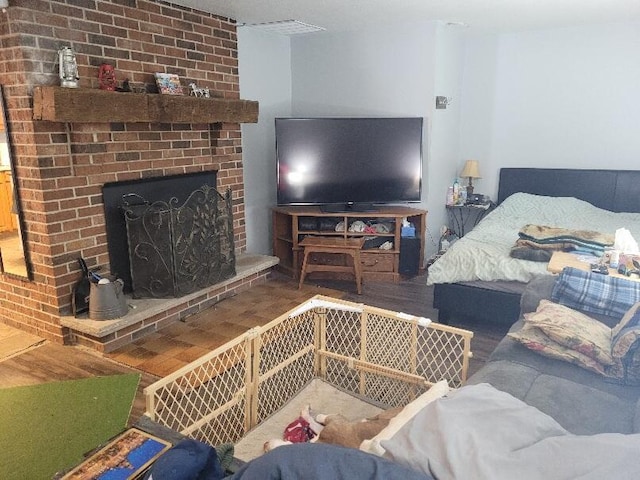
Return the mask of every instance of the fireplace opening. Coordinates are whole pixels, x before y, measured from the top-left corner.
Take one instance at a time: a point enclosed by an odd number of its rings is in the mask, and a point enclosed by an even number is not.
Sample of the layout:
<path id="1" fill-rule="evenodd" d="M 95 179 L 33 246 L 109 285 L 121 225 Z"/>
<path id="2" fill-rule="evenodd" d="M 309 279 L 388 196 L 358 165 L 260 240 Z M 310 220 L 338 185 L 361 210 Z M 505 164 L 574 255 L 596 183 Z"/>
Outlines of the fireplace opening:
<path id="1" fill-rule="evenodd" d="M 230 191 L 222 195 L 216 191 L 216 172 L 195 173 L 104 184 L 103 191 L 107 238 L 111 273 L 123 279 L 125 292 L 132 293 L 135 298 L 149 298 L 178 297 L 228 278 L 235 274 L 235 260 L 231 196 Z"/>

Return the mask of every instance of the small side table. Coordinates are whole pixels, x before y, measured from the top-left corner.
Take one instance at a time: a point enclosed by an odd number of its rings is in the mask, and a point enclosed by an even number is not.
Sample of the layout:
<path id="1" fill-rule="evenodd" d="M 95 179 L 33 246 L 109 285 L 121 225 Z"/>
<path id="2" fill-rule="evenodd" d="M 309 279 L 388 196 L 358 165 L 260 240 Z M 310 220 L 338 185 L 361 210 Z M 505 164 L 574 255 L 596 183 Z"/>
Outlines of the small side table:
<path id="1" fill-rule="evenodd" d="M 461 238 L 470 231 L 491 211 L 495 208 L 495 204 L 491 203 L 488 205 L 447 205 L 446 207 L 449 220 L 449 227 L 454 234 L 459 238 Z"/>
<path id="2" fill-rule="evenodd" d="M 362 274 L 362 268 L 360 256 L 360 251 L 364 243 L 365 239 L 361 237 L 355 238 L 329 237 L 307 237 L 298 243 L 304 248 L 304 256 L 298 289 L 301 288 L 307 274 L 315 271 L 332 272 L 343 272 L 352 273 L 355 279 L 358 294 L 361 294 Z M 353 260 L 353 266 L 343 265 L 330 265 L 311 263 L 308 256 L 312 253 L 323 253 L 349 255 Z"/>

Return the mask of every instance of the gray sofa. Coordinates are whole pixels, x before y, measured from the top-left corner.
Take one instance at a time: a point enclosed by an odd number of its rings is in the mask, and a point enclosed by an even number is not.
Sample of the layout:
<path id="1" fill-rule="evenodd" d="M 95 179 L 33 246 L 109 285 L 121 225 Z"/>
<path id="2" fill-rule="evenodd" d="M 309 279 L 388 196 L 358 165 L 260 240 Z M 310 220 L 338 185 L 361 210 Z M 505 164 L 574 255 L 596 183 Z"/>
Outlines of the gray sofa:
<path id="1" fill-rule="evenodd" d="M 501 390 L 507 392 L 549 415 L 570 432 L 577 434 L 592 434 L 608 432 L 623 433 L 640 433 L 640 387 L 623 385 L 614 379 L 610 379 L 569 363 L 549 358 L 528 349 L 507 335 L 498 345 L 483 368 L 469 378 L 468 384 L 488 383 Z M 544 275 L 530 282 L 522 296 L 520 318 L 512 327 L 511 332 L 523 328 L 523 313 L 535 311 L 541 299 L 551 299 L 551 293 L 556 277 Z M 620 319 L 587 314 L 612 327 L 617 324 Z"/>

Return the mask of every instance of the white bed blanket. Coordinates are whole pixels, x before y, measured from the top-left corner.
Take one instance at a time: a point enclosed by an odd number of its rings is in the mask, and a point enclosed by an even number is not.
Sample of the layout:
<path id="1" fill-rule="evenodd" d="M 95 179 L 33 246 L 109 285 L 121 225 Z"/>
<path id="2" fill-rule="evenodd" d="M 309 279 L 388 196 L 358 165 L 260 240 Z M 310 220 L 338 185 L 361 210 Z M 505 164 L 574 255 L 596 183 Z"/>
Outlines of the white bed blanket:
<path id="1" fill-rule="evenodd" d="M 431 475 L 438 480 L 472 479 L 477 480 L 600 480 L 605 479 L 628 480 L 640 478 L 640 463 L 637 456 L 640 451 L 640 435 L 607 433 L 594 435 L 575 435 L 566 431 L 552 418 L 512 396 L 485 383 L 463 387 L 442 398 L 428 404 L 388 440 L 381 441 L 386 457 L 403 465 Z"/>
<path id="2" fill-rule="evenodd" d="M 531 224 L 579 230 L 588 230 L 614 234 L 618 228 L 626 228 L 636 240 L 640 240 L 640 213 L 616 213 L 597 208 L 586 202 L 570 197 L 550 197 L 521 193 L 517 193 L 507 198 L 503 203 L 490 213 L 470 232 L 452 245 L 448 251 L 429 268 L 427 279 L 428 285 L 439 283 L 450 283 L 470 281 L 509 281 L 528 282 L 535 276 L 547 273 L 547 263 L 516 259 L 509 256 L 511 249 L 515 244 L 520 229 L 526 225 Z"/>

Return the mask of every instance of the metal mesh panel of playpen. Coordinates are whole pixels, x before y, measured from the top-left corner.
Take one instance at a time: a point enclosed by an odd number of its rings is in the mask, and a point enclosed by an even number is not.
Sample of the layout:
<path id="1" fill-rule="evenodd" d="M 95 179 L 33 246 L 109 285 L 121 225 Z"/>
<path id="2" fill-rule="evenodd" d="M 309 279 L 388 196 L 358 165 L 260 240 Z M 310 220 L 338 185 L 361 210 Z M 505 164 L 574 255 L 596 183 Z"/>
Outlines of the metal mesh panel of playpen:
<path id="1" fill-rule="evenodd" d="M 395 407 L 407 404 L 440 380 L 446 379 L 452 387 L 460 387 L 466 379 L 473 332 L 431 322 L 426 319 L 318 295 L 262 327 L 255 328 L 144 389 L 148 415 L 153 421 L 193 438 L 215 445 L 236 442 L 250 430 L 264 421 L 294 397 L 314 378 L 320 378 L 341 390 L 384 406 Z"/>

